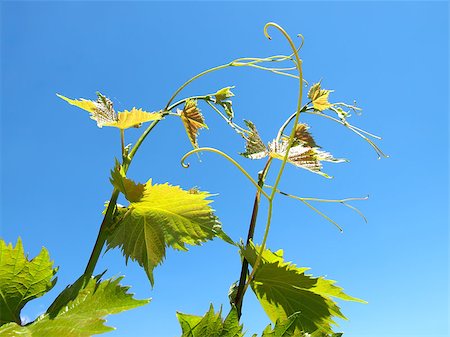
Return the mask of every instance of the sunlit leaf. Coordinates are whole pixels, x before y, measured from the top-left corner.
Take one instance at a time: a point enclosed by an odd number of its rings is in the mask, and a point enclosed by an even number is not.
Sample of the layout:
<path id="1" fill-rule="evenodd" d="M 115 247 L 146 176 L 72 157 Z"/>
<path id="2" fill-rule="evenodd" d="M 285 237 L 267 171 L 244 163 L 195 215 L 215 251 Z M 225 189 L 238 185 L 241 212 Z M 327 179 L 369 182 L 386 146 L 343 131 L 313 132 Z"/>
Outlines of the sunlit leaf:
<path id="1" fill-rule="evenodd" d="M 268 155 L 268 151 L 265 145 L 260 137 L 256 128 L 254 124 L 250 121 L 244 120 L 245 123 L 249 129 L 249 134 L 245 135 L 246 143 L 246 147 L 245 145 L 246 151 L 240 154 L 243 156 L 252 159 L 260 159 L 265 157 Z"/>
<path id="2" fill-rule="evenodd" d="M 116 164 L 113 170 L 111 170 L 111 176 L 110 180 L 113 186 L 123 194 L 128 201 L 133 202 L 137 202 L 143 197 L 145 188 L 144 184 L 137 183 L 132 180 L 127 178 L 123 168 L 116 160 Z"/>
<path id="3" fill-rule="evenodd" d="M 267 326 L 263 333 L 261 337 L 306 337 L 306 335 L 300 332 L 296 328 L 296 321 L 300 314 L 301 313 L 296 313 L 283 320 L 278 320 L 275 325 L 273 329 L 271 325 Z"/>
<path id="4" fill-rule="evenodd" d="M 329 90 L 321 89 L 321 85 L 319 81 L 317 84 L 312 85 L 308 93 L 308 97 L 312 102 L 315 110 L 320 111 L 326 110 L 332 106 L 333 105 L 328 102 L 328 97 L 332 90 Z"/>
<path id="5" fill-rule="evenodd" d="M 308 125 L 303 123 L 300 123 L 296 125 L 296 126 L 293 145 L 303 145 L 303 146 L 312 148 L 314 147 L 318 147 L 310 132 L 307 130 L 309 130 L 309 126 Z"/>
<path id="6" fill-rule="evenodd" d="M 30 260 L 26 257 L 20 237 L 14 247 L 0 239 L 0 325 L 11 322 L 21 324 L 20 312 L 24 305 L 31 300 L 41 296 L 50 290 L 56 283 L 54 276 L 57 272 L 57 268 L 53 268 L 53 263 L 50 259 L 48 252 L 44 247 L 37 256 Z"/>
<path id="7" fill-rule="evenodd" d="M 230 87 L 226 87 L 219 90 L 213 95 L 215 98 L 217 104 L 221 104 L 220 103 L 228 98 L 235 96 L 231 91 L 234 87 L 235 86 L 228 86 Z"/>
<path id="8" fill-rule="evenodd" d="M 204 121 L 203 115 L 201 114 L 200 110 L 197 105 L 197 101 L 192 99 L 186 100 L 185 106 L 183 110 L 178 110 L 189 139 L 194 148 L 198 148 L 198 144 L 197 140 L 199 132 L 199 130 L 203 128 L 208 128 Z"/>
<path id="9" fill-rule="evenodd" d="M 105 316 L 117 313 L 147 304 L 150 300 L 137 300 L 132 297 L 132 294 L 127 293 L 129 287 L 120 286 L 119 283 L 122 278 L 112 279 L 100 282 L 92 278 L 85 288 L 81 289 L 76 297 L 63 308 L 56 317 L 51 318 L 49 314 L 45 314 L 41 316 L 32 323 L 25 326 L 21 326 L 15 323 L 10 323 L 5 325 L 0 328 L 0 335 L 3 337 L 16 337 L 20 336 L 31 337 L 88 337 L 97 334 L 108 332 L 115 329 L 105 325 Z"/>
<path id="10" fill-rule="evenodd" d="M 78 100 L 74 100 L 58 94 L 56 95 L 70 104 L 78 107 L 89 112 L 90 112 L 90 118 L 96 121 L 98 127 L 102 127 L 108 125 L 113 124 L 118 121 L 118 117 L 116 112 L 114 110 L 112 101 L 100 93 L 96 93 L 98 97 L 96 102 L 88 100 L 82 99 Z"/>
<path id="11" fill-rule="evenodd" d="M 282 249 L 275 253 L 267 249 L 263 253 L 260 264 L 251 283 L 252 288 L 266 313 L 273 322 L 286 319 L 294 314 L 299 313 L 295 320 L 295 328 L 296 332 L 315 333 L 321 336 L 325 334 L 333 334 L 332 325 L 335 324 L 334 317 L 345 318 L 333 298 L 364 303 L 364 301 L 345 294 L 341 288 L 336 286 L 334 281 L 325 279 L 321 277 L 317 278 L 305 273 L 309 268 L 300 268 L 289 262 L 284 262 Z M 253 267 L 260 249 L 252 244 L 240 251 Z"/>
<path id="12" fill-rule="evenodd" d="M 177 317 L 182 329 L 182 337 L 240 337 L 244 336 L 242 329 L 242 325 L 239 324 L 239 320 L 236 308 L 233 307 L 225 320 L 222 319 L 221 314 L 221 310 L 216 314 L 212 305 L 211 305 L 209 310 L 203 317 L 185 314 L 177 312 Z"/>
<path id="13" fill-rule="evenodd" d="M 203 242 L 210 240 L 221 232 L 221 227 L 210 205 L 211 200 L 206 199 L 212 195 L 206 192 L 194 191 L 186 191 L 177 186 L 166 184 L 152 184 L 151 180 L 145 184 L 143 196 L 136 202 L 132 202 L 127 208 L 119 207 L 116 216 L 116 229 L 108 238 L 108 248 L 120 247 L 126 257 L 136 261 L 144 268 L 152 285 L 154 281 L 153 276 L 153 269 L 164 260 L 167 246 L 180 250 L 187 250 L 186 245 L 199 245 Z"/>
<path id="14" fill-rule="evenodd" d="M 133 108 L 131 111 L 127 111 L 119 112 L 118 117 L 118 121 L 113 123 L 105 124 L 105 126 L 110 126 L 115 127 L 121 129 L 127 129 L 133 127 L 137 127 L 141 126 L 141 124 L 149 121 L 153 121 L 162 119 L 162 114 L 159 112 L 147 112 L 140 109 Z"/>
<path id="15" fill-rule="evenodd" d="M 331 177 L 322 171 L 322 162 L 329 162 L 338 163 L 345 162 L 348 160 L 333 157 L 330 153 L 321 150 L 316 147 L 311 148 L 303 145 L 296 145 L 298 146 L 293 146 L 289 149 L 287 161 L 296 166 L 310 171 L 328 178 Z M 289 142 L 288 138 L 282 138 L 277 144 L 275 140 L 269 144 L 269 154 L 271 157 L 283 160 L 287 150 Z"/>

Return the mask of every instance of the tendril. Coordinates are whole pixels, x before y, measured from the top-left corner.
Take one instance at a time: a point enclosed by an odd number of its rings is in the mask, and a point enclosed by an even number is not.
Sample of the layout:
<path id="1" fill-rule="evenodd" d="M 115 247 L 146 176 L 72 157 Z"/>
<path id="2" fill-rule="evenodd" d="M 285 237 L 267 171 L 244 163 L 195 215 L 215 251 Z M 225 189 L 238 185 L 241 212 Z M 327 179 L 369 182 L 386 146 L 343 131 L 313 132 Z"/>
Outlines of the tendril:
<path id="1" fill-rule="evenodd" d="M 181 164 L 183 168 L 189 168 L 190 164 L 185 162 L 187 158 L 193 154 L 203 152 L 212 152 L 220 155 L 226 159 L 236 167 L 240 171 L 241 171 L 248 180 L 269 200 L 269 196 L 258 184 L 250 175 L 246 170 L 233 159 L 229 156 L 223 152 L 214 148 L 204 147 L 202 148 L 197 148 L 186 153 L 181 159 Z"/>

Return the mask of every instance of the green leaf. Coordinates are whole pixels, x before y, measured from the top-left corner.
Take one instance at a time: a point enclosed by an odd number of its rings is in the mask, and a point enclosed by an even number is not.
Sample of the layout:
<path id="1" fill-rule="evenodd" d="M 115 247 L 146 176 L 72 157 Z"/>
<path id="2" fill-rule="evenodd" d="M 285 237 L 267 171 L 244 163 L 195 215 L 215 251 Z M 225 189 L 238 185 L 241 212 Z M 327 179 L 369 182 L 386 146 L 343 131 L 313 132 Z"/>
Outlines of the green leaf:
<path id="1" fill-rule="evenodd" d="M 274 328 L 272 329 L 271 325 L 268 325 L 264 331 L 261 337 L 307 337 L 303 333 L 296 331 L 296 321 L 300 314 L 301 313 L 295 313 L 286 319 L 277 321 Z"/>
<path id="2" fill-rule="evenodd" d="M 113 107 L 113 104 L 111 100 L 100 93 L 96 92 L 98 97 L 96 102 L 84 99 L 76 100 L 71 99 L 61 95 L 57 94 L 58 97 L 64 100 L 70 104 L 78 107 L 91 113 L 89 117 L 97 122 L 97 126 L 101 128 L 104 126 L 110 126 L 118 121 L 118 117 Z"/>
<path id="3" fill-rule="evenodd" d="M 245 123 L 249 129 L 248 133 L 245 137 L 246 141 L 245 152 L 240 154 L 243 156 L 252 159 L 262 159 L 268 155 L 268 151 L 261 138 L 254 124 L 250 121 L 244 120 Z"/>
<path id="4" fill-rule="evenodd" d="M 137 300 L 132 297 L 132 294 L 127 293 L 129 287 L 120 286 L 119 283 L 122 278 L 112 279 L 100 282 L 92 278 L 84 289 L 80 290 L 76 298 L 65 306 L 56 317 L 51 318 L 49 314 L 45 314 L 41 316 L 32 323 L 25 326 L 21 326 L 15 323 L 10 323 L 5 325 L 0 328 L 0 335 L 3 337 L 14 337 L 18 336 L 35 337 L 86 337 L 115 330 L 112 328 L 104 325 L 105 321 L 104 317 L 108 315 L 117 313 L 147 304 L 150 300 Z"/>
<path id="5" fill-rule="evenodd" d="M 212 195 L 206 192 L 201 192 L 196 189 L 186 191 L 177 186 L 172 186 L 168 184 L 153 184 L 150 179 L 145 185 L 145 189 L 142 198 L 136 202 L 131 202 L 128 207 L 118 207 L 116 218 L 116 228 L 108 238 L 108 248 L 120 247 L 126 257 L 138 262 L 145 270 L 152 285 L 154 284 L 153 269 L 162 262 L 165 256 L 166 247 L 171 247 L 180 250 L 187 250 L 186 245 L 199 245 L 203 242 L 210 240 L 221 232 L 221 228 L 213 209 L 208 205 L 213 201 L 206 199 Z"/>
<path id="6" fill-rule="evenodd" d="M 329 90 L 321 89 L 321 83 L 319 82 L 311 86 L 311 87 L 308 93 L 308 98 L 312 101 L 314 109 L 318 111 L 322 111 L 327 109 L 331 107 L 333 105 L 332 104 L 328 102 L 328 97 L 332 90 Z"/>
<path id="7" fill-rule="evenodd" d="M 162 120 L 162 113 L 158 112 L 147 112 L 140 109 L 133 108 L 130 112 L 126 110 L 118 113 L 118 120 L 108 124 L 104 125 L 114 127 L 121 129 L 127 129 L 133 127 L 140 127 L 144 123 L 149 121 Z"/>
<path id="8" fill-rule="evenodd" d="M 124 169 L 116 159 L 116 164 L 113 170 L 111 170 L 111 176 L 110 180 L 113 186 L 123 194 L 128 201 L 133 202 L 137 202 L 143 197 L 145 188 L 144 184 L 137 183 L 127 178 Z"/>
<path id="9" fill-rule="evenodd" d="M 289 262 L 284 262 L 282 249 L 274 253 L 267 249 L 263 251 L 260 264 L 251 283 L 252 288 L 266 313 L 273 322 L 286 319 L 296 313 L 300 313 L 295 320 L 295 332 L 315 333 L 319 336 L 333 333 L 332 328 L 335 316 L 346 320 L 333 298 L 364 303 L 364 301 L 345 294 L 341 288 L 335 285 L 335 281 L 312 277 L 305 273 L 309 268 L 299 268 Z M 252 244 L 240 251 L 253 267 L 260 249 Z"/>
<path id="10" fill-rule="evenodd" d="M 197 105 L 197 101 L 192 99 L 186 100 L 185 106 L 183 110 L 177 110 L 178 114 L 179 113 L 189 139 L 191 143 L 194 148 L 198 148 L 198 144 L 197 137 L 198 139 L 199 130 L 203 128 L 208 128 L 200 111 Z"/>
<path id="11" fill-rule="evenodd" d="M 239 324 L 239 320 L 236 308 L 234 306 L 224 321 L 221 316 L 221 310 L 216 314 L 213 307 L 211 304 L 208 312 L 203 317 L 185 314 L 177 312 L 177 317 L 182 329 L 182 337 L 240 337 L 244 336 L 242 329 L 242 325 Z"/>
<path id="12" fill-rule="evenodd" d="M 0 325 L 11 322 L 21 324 L 20 312 L 24 305 L 31 300 L 41 296 L 50 290 L 56 283 L 54 276 L 57 272 L 57 268 L 53 268 L 53 263 L 50 259 L 48 252 L 44 247 L 35 258 L 29 260 L 24 252 L 21 239 L 19 238 L 15 247 L 0 240 Z"/>

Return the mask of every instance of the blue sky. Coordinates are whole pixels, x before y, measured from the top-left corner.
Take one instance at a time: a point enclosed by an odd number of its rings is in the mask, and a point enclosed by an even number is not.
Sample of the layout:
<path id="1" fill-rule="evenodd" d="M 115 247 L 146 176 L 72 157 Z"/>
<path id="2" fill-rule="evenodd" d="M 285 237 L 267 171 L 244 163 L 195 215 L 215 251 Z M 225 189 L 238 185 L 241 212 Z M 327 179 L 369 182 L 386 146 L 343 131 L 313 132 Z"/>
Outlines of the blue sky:
<path id="1" fill-rule="evenodd" d="M 26 305 L 23 314 L 31 319 L 43 312 L 58 293 L 82 273 L 96 238 L 104 201 L 110 197 L 109 171 L 120 152 L 118 130 L 107 128 L 99 129 L 86 113 L 59 100 L 54 93 L 93 99 L 97 90 L 109 96 L 119 110 L 135 106 L 159 111 L 179 85 L 200 71 L 245 56 L 265 56 L 291 52 L 277 31 L 270 42 L 261 34 L 265 22 L 275 21 L 293 35 L 303 33 L 306 42 L 301 52 L 305 78 L 311 83 L 322 80 L 323 87 L 334 90 L 330 100 L 359 103 L 364 114 L 352 117 L 352 123 L 384 137 L 379 144 L 391 157 L 380 160 L 366 143 L 346 129 L 324 119 L 304 117 L 320 146 L 338 157 L 350 158 L 350 163 L 325 165 L 324 170 L 335 177 L 331 180 L 288 166 L 279 189 L 302 196 L 337 198 L 371 195 L 369 201 L 355 202 L 369 220 L 367 225 L 348 208 L 337 205 L 317 205 L 345 228 L 343 233 L 296 201 L 280 197 L 276 200 L 273 223 L 268 243 L 270 249 L 284 248 L 286 259 L 311 268 L 311 273 L 335 279 L 349 294 L 366 299 L 370 304 L 340 303 L 349 321 L 338 322 L 346 337 L 448 337 L 448 69 L 448 2 L 14 2 L 1 3 L 1 237 L 14 243 L 19 235 L 31 257 L 45 245 L 59 269 L 57 286 L 46 296 Z M 108 323 L 118 328 L 109 336 L 177 336 L 180 332 L 174 311 L 203 315 L 210 303 L 228 310 L 227 289 L 238 277 L 240 266 L 237 251 L 218 240 L 184 253 L 169 251 L 166 262 L 155 270 L 155 286 L 152 290 L 144 272 L 134 262 L 126 266 L 120 252 L 114 250 L 103 255 L 96 272 L 108 269 L 108 276 L 125 275 L 124 284 L 130 285 L 137 298 L 154 298 L 148 306 L 108 318 Z M 179 158 L 191 148 L 179 120 L 169 119 L 158 126 L 140 150 L 128 174 L 138 181 L 170 182 L 186 188 L 194 186 L 218 194 L 213 204 L 226 232 L 237 240 L 246 235 L 255 190 L 231 165 L 213 154 L 204 154 L 200 163 L 192 156 L 189 170 L 180 167 Z M 203 94 L 234 84 L 236 121 L 246 118 L 255 122 L 265 142 L 272 139 L 285 117 L 295 110 L 297 81 L 250 69 L 228 69 L 203 78 L 186 89 L 181 96 Z M 254 177 L 264 163 L 238 157 L 245 144 L 206 107 L 202 107 L 210 130 L 200 134 L 199 145 L 219 147 L 240 161 Z M 249 293 L 244 302 L 243 322 L 249 333 L 260 332 L 269 322 L 253 295 Z M 134 142 L 140 131 L 132 129 L 127 142 Z M 264 223 L 260 220 L 257 228 L 259 241 Z"/>

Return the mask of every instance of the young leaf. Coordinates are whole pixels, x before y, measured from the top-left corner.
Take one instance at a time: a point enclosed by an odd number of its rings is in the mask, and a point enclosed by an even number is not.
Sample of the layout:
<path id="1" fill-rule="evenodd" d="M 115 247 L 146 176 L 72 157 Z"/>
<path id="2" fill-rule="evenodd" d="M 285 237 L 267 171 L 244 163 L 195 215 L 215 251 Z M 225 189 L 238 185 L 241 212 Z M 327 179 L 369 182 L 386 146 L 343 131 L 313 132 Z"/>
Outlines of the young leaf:
<path id="1" fill-rule="evenodd" d="M 230 87 L 226 87 L 219 90 L 214 94 L 215 100 L 217 104 L 221 104 L 222 102 L 228 98 L 235 96 L 231 91 L 234 87 L 235 86 L 228 86 Z"/>
<path id="2" fill-rule="evenodd" d="M 45 314 L 41 316 L 32 323 L 25 326 L 21 326 L 15 323 L 10 323 L 5 325 L 0 328 L 0 335 L 3 337 L 14 337 L 18 336 L 35 337 L 88 337 L 97 334 L 108 332 L 115 329 L 104 325 L 105 321 L 104 317 L 108 315 L 117 313 L 147 304 L 150 300 L 137 300 L 132 297 L 132 294 L 127 293 L 129 287 L 120 286 L 119 283 L 122 278 L 112 279 L 100 282 L 93 278 L 89 282 L 86 287 L 79 291 L 77 297 L 63 308 L 56 317 L 50 318 L 49 314 Z"/>
<path id="3" fill-rule="evenodd" d="M 78 107 L 91 113 L 89 117 L 97 122 L 97 126 L 101 128 L 103 127 L 117 122 L 118 118 L 117 114 L 114 110 L 112 101 L 100 93 L 96 93 L 98 97 L 96 102 L 83 99 L 78 100 L 74 100 L 58 94 L 56 95 L 70 104 Z"/>
<path id="4" fill-rule="evenodd" d="M 114 187 L 120 191 L 125 197 L 128 201 L 132 202 L 136 202 L 140 200 L 144 194 L 145 186 L 144 184 L 136 183 L 134 181 L 127 178 L 124 171 L 122 166 L 121 166 L 116 159 L 116 164 L 113 170 L 111 170 L 111 176 L 110 181 Z"/>
<path id="5" fill-rule="evenodd" d="M 265 328 L 261 337 L 307 337 L 302 333 L 296 332 L 296 321 L 300 313 L 295 313 L 284 320 L 278 320 L 275 325 L 273 330 L 270 324 Z"/>
<path id="6" fill-rule="evenodd" d="M 212 305 L 211 305 L 207 313 L 203 317 L 185 314 L 177 312 L 177 317 L 182 329 L 182 337 L 240 337 L 244 336 L 242 329 L 242 325 L 239 324 L 239 320 L 236 308 L 234 306 L 224 321 L 222 319 L 221 314 L 221 310 L 216 314 Z"/>
<path id="7" fill-rule="evenodd" d="M 104 125 L 109 126 L 115 127 L 121 129 L 127 129 L 133 127 L 140 127 L 142 123 L 148 122 L 149 121 L 153 121 L 162 119 L 162 114 L 159 112 L 146 112 L 141 109 L 134 108 L 130 111 L 127 111 L 119 112 L 117 121 Z"/>
<path id="8" fill-rule="evenodd" d="M 250 121 L 244 120 L 245 123 L 249 129 L 249 134 L 245 136 L 246 142 L 246 147 L 245 145 L 246 151 L 240 154 L 243 156 L 252 159 L 262 159 L 268 155 L 268 151 L 262 140 L 259 135 L 257 130 L 254 124 Z"/>
<path id="9" fill-rule="evenodd" d="M 194 148 L 198 148 L 198 143 L 197 141 L 199 130 L 203 128 L 208 128 L 204 121 L 203 115 L 201 114 L 200 110 L 197 106 L 197 101 L 192 99 L 186 100 L 185 106 L 183 110 L 176 110 L 180 115 L 189 139 Z"/>
<path id="10" fill-rule="evenodd" d="M 322 161 L 333 162 L 335 163 L 346 162 L 346 159 L 334 158 L 330 153 L 320 150 L 316 147 L 311 148 L 304 145 L 298 145 L 290 147 L 287 161 L 296 166 L 310 171 L 328 178 L 331 177 L 322 171 Z M 289 139 L 287 138 L 282 138 L 278 144 L 274 141 L 269 144 L 269 154 L 271 157 L 283 160 L 288 147 Z"/>
<path id="11" fill-rule="evenodd" d="M 203 242 L 210 240 L 221 232 L 221 227 L 210 205 L 212 201 L 205 199 L 211 196 L 206 192 L 194 192 L 186 191 L 177 186 L 172 186 L 168 184 L 152 184 L 150 179 L 145 185 L 145 189 L 142 197 L 138 202 L 133 202 L 126 208 L 118 208 L 116 219 L 117 224 L 115 229 L 108 239 L 108 248 L 120 247 L 126 257 L 136 261 L 144 268 L 152 285 L 154 284 L 153 269 L 164 260 L 166 246 L 181 250 L 187 250 L 185 244 L 194 245 L 199 245 Z"/>
<path id="12" fill-rule="evenodd" d="M 316 143 L 311 134 L 308 130 L 309 130 L 309 126 L 308 125 L 303 123 L 296 124 L 296 128 L 294 137 L 294 141 L 293 145 L 303 145 L 303 146 L 312 148 L 315 147 L 319 147 Z"/>
<path id="13" fill-rule="evenodd" d="M 20 312 L 24 305 L 31 300 L 41 296 L 50 290 L 56 284 L 56 278 L 53 278 L 57 271 L 57 268 L 53 268 L 53 263 L 50 259 L 48 251 L 43 247 L 41 251 L 35 258 L 29 260 L 25 254 L 20 237 L 14 248 L 11 244 L 7 245 L 2 239 L 0 242 L 0 325 L 11 322 L 21 324 Z"/>
<path id="14" fill-rule="evenodd" d="M 327 109 L 331 107 L 333 105 L 328 102 L 328 97 L 332 90 L 329 90 L 321 89 L 321 85 L 319 81 L 318 83 L 312 85 L 308 93 L 308 98 L 312 101 L 314 109 L 318 111 L 322 111 Z"/>
<path id="15" fill-rule="evenodd" d="M 318 278 L 305 274 L 308 268 L 299 268 L 289 262 L 284 262 L 282 249 L 274 253 L 267 249 L 263 253 L 260 264 L 252 281 L 251 286 L 266 313 L 273 322 L 286 319 L 295 313 L 299 313 L 295 320 L 295 332 L 314 333 L 320 335 L 333 333 L 332 328 L 334 317 L 345 319 L 339 308 L 332 298 L 338 298 L 343 300 L 361 302 L 365 302 L 345 294 L 341 288 L 334 285 L 335 281 Z M 253 267 L 260 249 L 252 244 L 241 250 L 242 254 Z"/>

